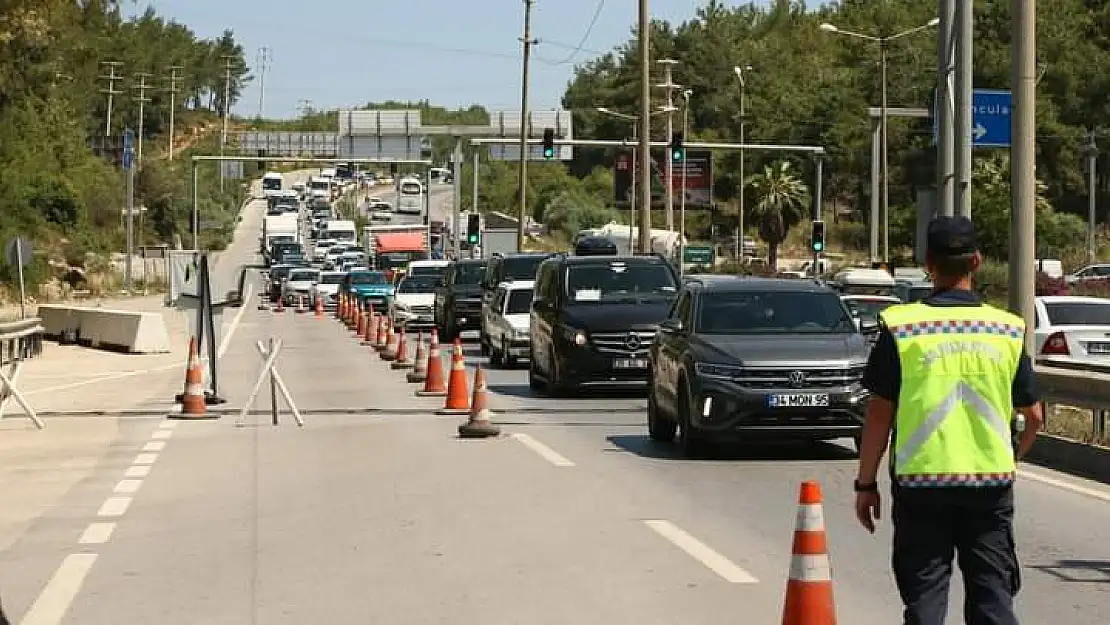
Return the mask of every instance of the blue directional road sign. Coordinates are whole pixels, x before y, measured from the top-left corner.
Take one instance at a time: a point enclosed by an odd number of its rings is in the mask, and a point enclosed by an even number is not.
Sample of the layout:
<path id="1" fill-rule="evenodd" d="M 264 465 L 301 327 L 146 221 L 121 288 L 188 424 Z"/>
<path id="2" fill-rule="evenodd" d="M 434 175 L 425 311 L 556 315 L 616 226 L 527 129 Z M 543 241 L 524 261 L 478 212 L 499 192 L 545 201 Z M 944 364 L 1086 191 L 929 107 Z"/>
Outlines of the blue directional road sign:
<path id="1" fill-rule="evenodd" d="M 134 132 L 130 129 L 126 129 L 124 133 L 123 157 L 122 161 L 124 169 L 129 169 L 133 168 L 135 151 L 134 148 Z"/>
<path id="2" fill-rule="evenodd" d="M 975 89 L 973 95 L 972 113 L 973 117 L 972 126 L 973 146 L 978 147 L 1011 147 L 1011 124 L 1012 94 L 1009 90 Z"/>
<path id="3" fill-rule="evenodd" d="M 996 147 L 1007 148 L 1011 146 L 1011 120 L 1012 96 L 1009 90 L 975 89 L 973 93 L 972 116 L 972 139 L 974 147 Z M 938 132 L 936 111 L 935 107 L 932 116 L 933 144 L 936 144 Z M 934 107 L 936 100 L 934 91 Z"/>

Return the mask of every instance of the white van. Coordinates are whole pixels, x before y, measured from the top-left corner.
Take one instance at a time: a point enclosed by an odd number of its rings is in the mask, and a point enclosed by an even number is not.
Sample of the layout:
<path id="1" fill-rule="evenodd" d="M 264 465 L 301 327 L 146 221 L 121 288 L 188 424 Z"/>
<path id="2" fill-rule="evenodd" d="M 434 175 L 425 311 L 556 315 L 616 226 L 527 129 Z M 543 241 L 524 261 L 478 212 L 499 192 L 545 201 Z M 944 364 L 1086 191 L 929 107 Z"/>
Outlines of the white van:
<path id="1" fill-rule="evenodd" d="M 261 181 L 261 186 L 264 198 L 269 198 L 281 194 L 283 187 L 283 178 L 282 174 L 275 172 L 268 172 L 263 177 Z"/>
<path id="2" fill-rule="evenodd" d="M 886 270 L 865 268 L 855 268 L 841 271 L 834 276 L 833 280 L 838 283 L 843 294 L 854 295 L 878 295 L 893 296 L 897 282 Z"/>

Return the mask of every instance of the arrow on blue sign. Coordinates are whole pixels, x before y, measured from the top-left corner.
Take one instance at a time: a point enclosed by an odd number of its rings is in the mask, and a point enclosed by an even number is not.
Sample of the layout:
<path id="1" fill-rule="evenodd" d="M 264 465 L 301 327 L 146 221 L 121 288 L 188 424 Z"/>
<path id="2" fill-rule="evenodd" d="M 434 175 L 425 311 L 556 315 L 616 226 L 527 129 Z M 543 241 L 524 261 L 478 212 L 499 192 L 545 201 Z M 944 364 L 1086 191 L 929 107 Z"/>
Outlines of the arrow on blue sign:
<path id="1" fill-rule="evenodd" d="M 1012 94 L 1010 90 L 975 89 L 973 93 L 973 102 L 971 107 L 972 119 L 972 142 L 974 147 L 994 147 L 1007 148 L 1011 146 L 1012 133 L 1011 128 Z M 933 137 L 935 145 L 938 132 L 935 108 L 933 114 Z"/>

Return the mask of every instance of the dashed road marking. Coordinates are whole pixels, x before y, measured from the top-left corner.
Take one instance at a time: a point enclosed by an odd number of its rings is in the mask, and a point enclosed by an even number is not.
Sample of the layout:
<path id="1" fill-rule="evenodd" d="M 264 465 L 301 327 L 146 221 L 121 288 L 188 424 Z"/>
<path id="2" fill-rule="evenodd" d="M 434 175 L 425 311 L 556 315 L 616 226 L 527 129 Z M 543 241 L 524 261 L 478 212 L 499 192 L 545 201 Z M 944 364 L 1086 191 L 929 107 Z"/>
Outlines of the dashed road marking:
<path id="1" fill-rule="evenodd" d="M 88 526 L 79 539 L 79 544 L 102 544 L 108 541 L 115 528 L 116 524 L 111 522 L 94 522 Z"/>
<path id="2" fill-rule="evenodd" d="M 163 441 L 149 441 L 142 447 L 142 451 L 147 452 L 159 452 L 165 449 L 166 443 Z"/>
<path id="3" fill-rule="evenodd" d="M 142 486 L 143 480 L 139 479 L 123 479 L 117 483 L 114 489 L 114 492 L 124 494 L 132 494 L 138 491 L 141 486 Z"/>
<path id="4" fill-rule="evenodd" d="M 759 583 L 756 578 L 724 556 L 674 524 L 665 520 L 644 520 L 643 523 L 693 558 L 730 583 L 744 583 L 748 584 Z"/>
<path id="5" fill-rule="evenodd" d="M 126 469 L 124 476 L 127 478 L 144 478 L 148 476 L 152 468 L 150 464 L 143 464 L 141 465 L 134 465 Z"/>
<path id="6" fill-rule="evenodd" d="M 517 433 L 512 436 L 523 445 L 531 450 L 552 464 L 558 467 L 574 467 L 576 464 L 531 436 L 523 433 Z"/>
<path id="7" fill-rule="evenodd" d="M 68 555 L 61 564 L 23 618 L 21 625 L 56 625 L 62 621 L 96 560 L 97 554 L 78 553 Z"/>
<path id="8" fill-rule="evenodd" d="M 154 463 L 157 459 L 159 454 L 155 453 L 141 453 L 136 456 L 132 464 L 139 465 L 149 465 Z"/>
<path id="9" fill-rule="evenodd" d="M 152 432 L 151 438 L 157 440 L 161 439 L 162 440 L 171 438 L 175 432 L 173 430 L 165 429 L 160 429 Z"/>
<path id="10" fill-rule="evenodd" d="M 113 516 L 122 516 L 128 509 L 132 501 L 132 497 L 110 497 L 104 501 L 98 512 L 98 516 L 104 517 Z"/>
<path id="11" fill-rule="evenodd" d="M 179 422 L 174 420 L 164 420 L 159 426 L 160 429 L 164 429 L 169 430 L 175 429 L 178 425 Z"/>
<path id="12" fill-rule="evenodd" d="M 1079 484 L 1066 480 L 1054 478 L 1039 472 L 1030 471 L 1026 469 L 1018 469 L 1018 478 L 1027 479 L 1101 501 L 1110 503 L 1110 492 L 1101 489 L 1089 488 Z"/>

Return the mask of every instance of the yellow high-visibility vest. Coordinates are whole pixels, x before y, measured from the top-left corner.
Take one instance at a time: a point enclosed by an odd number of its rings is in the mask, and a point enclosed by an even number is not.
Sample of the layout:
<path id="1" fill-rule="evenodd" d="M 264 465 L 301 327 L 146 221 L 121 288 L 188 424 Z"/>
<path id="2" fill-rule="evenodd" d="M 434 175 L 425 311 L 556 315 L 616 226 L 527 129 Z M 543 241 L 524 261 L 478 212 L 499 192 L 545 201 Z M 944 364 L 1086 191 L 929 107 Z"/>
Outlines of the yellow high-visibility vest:
<path id="1" fill-rule="evenodd" d="M 1023 350 L 1024 323 L 1019 317 L 987 305 L 936 307 L 917 303 L 892 306 L 880 314 L 895 341 L 900 360 L 901 384 L 895 421 L 895 440 L 891 455 L 894 478 L 902 487 L 987 486 L 1009 483 L 1014 478 L 1015 464 L 1010 427 L 1013 413 L 1012 387 Z"/>

